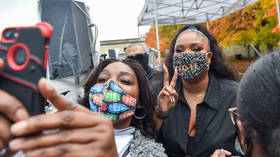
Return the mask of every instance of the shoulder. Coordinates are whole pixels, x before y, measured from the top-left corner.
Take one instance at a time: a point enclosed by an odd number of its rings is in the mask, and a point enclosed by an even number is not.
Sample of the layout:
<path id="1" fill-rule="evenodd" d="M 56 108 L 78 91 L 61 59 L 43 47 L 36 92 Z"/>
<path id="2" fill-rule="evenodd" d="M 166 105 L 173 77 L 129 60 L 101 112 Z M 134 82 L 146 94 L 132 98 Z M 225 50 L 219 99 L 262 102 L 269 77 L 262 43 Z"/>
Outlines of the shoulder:
<path id="1" fill-rule="evenodd" d="M 135 132 L 134 139 L 132 140 L 130 148 L 130 152 L 132 157 L 167 157 L 166 153 L 165 155 L 165 150 L 162 144 L 161 144 L 154 141 L 156 140 L 148 138 L 144 136 L 143 136 L 139 130 L 136 130 Z"/>
<path id="2" fill-rule="evenodd" d="M 219 83 L 221 87 L 221 89 L 228 91 L 237 91 L 237 89 L 239 85 L 236 81 L 231 80 L 222 78 L 216 78 Z"/>
<path id="3" fill-rule="evenodd" d="M 219 99 L 218 101 L 225 106 L 230 107 L 236 106 L 236 100 L 237 92 L 239 84 L 235 81 L 226 79 L 218 78 L 217 77 L 217 81 L 219 85 Z"/>

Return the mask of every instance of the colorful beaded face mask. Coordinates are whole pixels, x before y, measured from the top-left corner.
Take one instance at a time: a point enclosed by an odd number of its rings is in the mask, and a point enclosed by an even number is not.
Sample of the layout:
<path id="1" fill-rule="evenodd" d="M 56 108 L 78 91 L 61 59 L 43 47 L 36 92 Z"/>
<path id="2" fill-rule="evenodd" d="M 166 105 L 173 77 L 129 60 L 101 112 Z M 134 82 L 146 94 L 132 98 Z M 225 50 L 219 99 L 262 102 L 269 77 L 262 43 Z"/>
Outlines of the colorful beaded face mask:
<path id="1" fill-rule="evenodd" d="M 178 75 L 181 77 L 186 80 L 191 80 L 200 75 L 207 67 L 207 53 L 198 53 L 188 52 L 186 53 L 181 53 L 173 56 L 173 69 L 174 67 L 174 70 L 177 65 Z"/>
<path id="2" fill-rule="evenodd" d="M 134 114 L 136 107 L 136 99 L 131 96 L 130 96 L 123 91 L 113 80 L 110 80 L 110 81 L 98 86 L 95 86 L 91 87 L 89 95 L 89 99 L 90 109 L 95 112 L 99 112 L 101 113 L 107 118 L 111 120 L 119 120 L 127 118 Z"/>

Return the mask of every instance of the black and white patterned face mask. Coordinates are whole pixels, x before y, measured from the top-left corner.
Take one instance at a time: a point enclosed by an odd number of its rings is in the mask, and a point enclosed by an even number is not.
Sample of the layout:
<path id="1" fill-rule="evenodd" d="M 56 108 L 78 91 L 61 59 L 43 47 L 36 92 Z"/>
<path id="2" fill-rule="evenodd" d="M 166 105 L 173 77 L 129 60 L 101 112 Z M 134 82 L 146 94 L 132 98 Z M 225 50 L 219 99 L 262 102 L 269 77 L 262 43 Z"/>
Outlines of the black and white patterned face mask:
<path id="1" fill-rule="evenodd" d="M 199 52 L 195 53 L 191 52 L 185 52 L 173 56 L 173 68 L 174 70 L 177 65 L 178 75 L 181 77 L 186 80 L 191 80 L 195 78 L 201 74 L 207 67 L 207 54 L 209 53 L 203 53 Z"/>

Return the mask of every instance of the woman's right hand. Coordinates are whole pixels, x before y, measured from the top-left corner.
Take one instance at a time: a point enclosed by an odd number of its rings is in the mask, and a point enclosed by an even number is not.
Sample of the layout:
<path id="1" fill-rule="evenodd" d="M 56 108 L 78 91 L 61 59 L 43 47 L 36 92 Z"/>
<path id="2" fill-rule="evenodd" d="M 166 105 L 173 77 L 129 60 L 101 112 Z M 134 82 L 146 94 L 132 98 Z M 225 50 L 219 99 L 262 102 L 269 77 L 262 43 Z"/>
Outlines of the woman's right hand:
<path id="1" fill-rule="evenodd" d="M 178 76 L 177 67 L 175 68 L 173 77 L 170 83 L 169 82 L 169 73 L 167 68 L 164 64 L 163 66 L 164 72 L 164 86 L 163 88 L 158 95 L 157 100 L 157 114 L 164 115 L 168 114 L 169 111 L 175 106 L 178 101 L 178 94 L 175 90 L 176 83 Z"/>
<path id="2" fill-rule="evenodd" d="M 52 103 L 58 110 L 58 112 L 51 114 L 43 114 L 31 117 L 25 120 L 12 124 L 11 131 L 15 138 L 9 144 L 11 150 L 16 151 L 22 150 L 27 157 L 35 157 L 42 156 L 46 157 L 50 156 L 54 157 L 83 156 L 97 156 L 102 157 L 108 156 L 113 157 L 118 156 L 115 144 L 114 138 L 113 125 L 111 121 L 99 113 L 93 112 L 84 106 L 67 101 L 63 96 L 59 95 L 46 79 L 41 79 L 39 82 L 39 88 L 42 95 Z M 55 129 L 55 132 L 45 133 L 44 130 L 52 130 Z"/>

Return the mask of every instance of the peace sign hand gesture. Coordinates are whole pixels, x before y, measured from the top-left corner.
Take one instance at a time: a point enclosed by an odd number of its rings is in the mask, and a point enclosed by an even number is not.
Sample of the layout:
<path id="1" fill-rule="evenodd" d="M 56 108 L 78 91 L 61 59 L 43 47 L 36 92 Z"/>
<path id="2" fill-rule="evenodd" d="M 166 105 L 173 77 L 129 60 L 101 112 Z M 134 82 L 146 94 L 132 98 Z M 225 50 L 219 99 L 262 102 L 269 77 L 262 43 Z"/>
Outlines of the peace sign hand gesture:
<path id="1" fill-rule="evenodd" d="M 178 100 L 178 94 L 174 88 L 175 88 L 177 79 L 178 77 L 177 67 L 175 68 L 173 77 L 170 83 L 169 82 L 169 73 L 167 68 L 164 64 L 163 66 L 164 72 L 164 86 L 163 88 L 158 95 L 157 100 L 157 105 L 158 103 L 157 110 L 157 114 L 163 115 L 167 115 L 170 110 L 177 104 Z"/>

